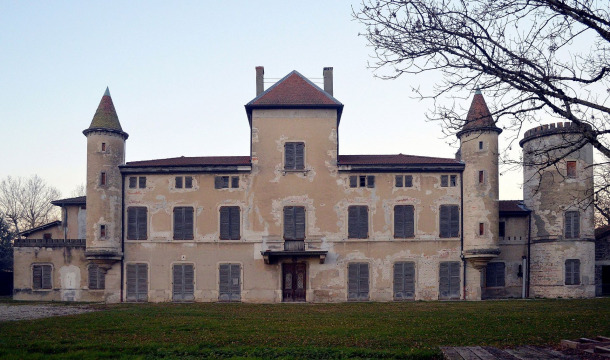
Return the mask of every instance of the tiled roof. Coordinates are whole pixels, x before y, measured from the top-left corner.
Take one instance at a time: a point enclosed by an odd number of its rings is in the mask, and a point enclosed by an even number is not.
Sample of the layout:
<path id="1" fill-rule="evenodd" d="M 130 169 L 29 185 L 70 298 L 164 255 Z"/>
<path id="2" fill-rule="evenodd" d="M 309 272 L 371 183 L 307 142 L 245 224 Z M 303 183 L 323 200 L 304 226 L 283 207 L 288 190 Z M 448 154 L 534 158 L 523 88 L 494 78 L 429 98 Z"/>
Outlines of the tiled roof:
<path id="1" fill-rule="evenodd" d="M 398 154 L 394 155 L 338 155 L 338 165 L 411 165 L 442 164 L 461 164 L 461 162 L 452 158 L 438 158 L 432 157 Z"/>
<path id="2" fill-rule="evenodd" d="M 251 165 L 250 156 L 225 156 L 203 157 L 183 157 L 170 158 L 128 162 L 123 167 L 149 167 L 166 166 L 170 167 L 175 166 L 220 166 Z"/>
<path id="3" fill-rule="evenodd" d="M 500 200 L 499 203 L 499 210 L 500 212 L 511 213 L 523 213 L 524 215 L 530 212 L 525 206 L 522 200 Z"/>
<path id="4" fill-rule="evenodd" d="M 44 230 L 52 227 L 61 225 L 62 222 L 59 220 L 57 220 L 34 228 L 32 228 L 21 232 L 17 235 L 23 236 L 27 236 L 32 233 L 38 231 Z"/>
<path id="5" fill-rule="evenodd" d="M 85 205 L 86 203 L 86 196 L 78 196 L 80 197 L 75 197 L 63 199 L 55 200 L 51 202 L 52 204 L 57 206 L 70 205 Z"/>
<path id="6" fill-rule="evenodd" d="M 343 107 L 341 103 L 329 94 L 296 71 L 292 71 L 264 92 L 248 103 L 245 107 L 256 107 L 260 106 L 264 107 L 277 106 L 312 106 L 335 107 Z"/>
<path id="7" fill-rule="evenodd" d="M 110 95 L 108 86 L 100 102 L 96 112 L 94 116 L 88 129 L 104 129 L 113 130 L 117 131 L 122 132 L 122 128 L 119 121 L 112 99 Z"/>
<path id="8" fill-rule="evenodd" d="M 462 131 L 465 131 L 482 128 L 496 128 L 495 122 L 493 120 L 484 98 L 480 90 L 476 90 L 474 97 L 467 115 L 466 121 L 463 127 L 462 126 Z"/>

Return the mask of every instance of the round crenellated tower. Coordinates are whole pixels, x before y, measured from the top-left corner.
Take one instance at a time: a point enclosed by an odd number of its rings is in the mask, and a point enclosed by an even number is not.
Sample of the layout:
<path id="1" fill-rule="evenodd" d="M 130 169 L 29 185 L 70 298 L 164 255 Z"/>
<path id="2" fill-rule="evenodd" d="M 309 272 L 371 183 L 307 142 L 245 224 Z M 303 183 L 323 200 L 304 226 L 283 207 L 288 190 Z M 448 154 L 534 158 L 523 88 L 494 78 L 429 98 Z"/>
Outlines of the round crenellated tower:
<path id="1" fill-rule="evenodd" d="M 465 291 L 466 299 L 476 300 L 481 298 L 481 271 L 490 260 L 498 256 L 500 252 L 498 241 L 499 215 L 499 179 L 498 156 L 498 137 L 502 130 L 495 125 L 481 91 L 477 90 L 475 94 L 464 125 L 457 135 L 460 141 L 460 153 L 461 159 L 465 164 L 463 175 L 463 257 L 467 260 Z"/>
<path id="2" fill-rule="evenodd" d="M 595 295 L 594 274 L 594 211 L 592 203 L 594 187 L 593 172 L 593 147 L 583 139 L 581 127 L 570 122 L 543 125 L 526 131 L 520 144 L 523 149 L 523 172 L 524 176 L 523 195 L 525 205 L 531 210 L 530 297 L 591 297 Z"/>
<path id="3" fill-rule="evenodd" d="M 122 257 L 121 221 L 122 201 L 122 178 L 119 168 L 125 161 L 125 142 L 129 135 L 122 130 L 110 93 L 107 87 L 89 127 L 82 132 L 87 138 L 87 171 L 86 194 L 87 217 L 86 242 L 86 255 L 88 259 L 108 269 Z"/>

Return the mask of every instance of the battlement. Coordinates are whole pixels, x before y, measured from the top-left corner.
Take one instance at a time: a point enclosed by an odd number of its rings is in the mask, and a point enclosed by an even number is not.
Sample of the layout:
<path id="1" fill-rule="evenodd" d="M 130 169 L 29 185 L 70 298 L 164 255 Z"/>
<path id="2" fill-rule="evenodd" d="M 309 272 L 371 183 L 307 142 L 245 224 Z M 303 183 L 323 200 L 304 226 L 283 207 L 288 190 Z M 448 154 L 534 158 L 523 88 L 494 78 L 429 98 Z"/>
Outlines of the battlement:
<path id="1" fill-rule="evenodd" d="M 526 131 L 523 138 L 518 144 L 522 147 L 527 142 L 533 139 L 558 134 L 576 133 L 580 133 L 581 131 L 579 127 L 576 123 L 570 122 L 556 122 L 558 123 L 544 124 Z M 587 128 L 591 130 L 591 126 L 587 124 Z"/>

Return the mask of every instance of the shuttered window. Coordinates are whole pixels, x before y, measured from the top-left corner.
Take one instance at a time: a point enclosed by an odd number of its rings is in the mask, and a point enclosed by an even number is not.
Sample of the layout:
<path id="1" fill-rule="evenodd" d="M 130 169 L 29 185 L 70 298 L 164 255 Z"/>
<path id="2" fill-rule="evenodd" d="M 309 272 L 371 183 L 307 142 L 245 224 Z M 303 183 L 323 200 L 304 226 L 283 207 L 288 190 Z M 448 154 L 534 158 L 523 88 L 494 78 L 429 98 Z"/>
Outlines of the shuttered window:
<path id="1" fill-rule="evenodd" d="M 105 289 L 105 270 L 100 268 L 97 264 L 91 264 L 88 268 L 88 287 L 92 290 Z"/>
<path id="2" fill-rule="evenodd" d="M 193 178 L 190 176 L 185 176 L 184 179 L 184 187 L 187 188 L 192 188 L 192 182 Z"/>
<path id="3" fill-rule="evenodd" d="M 350 187 L 354 188 L 359 187 L 363 187 L 374 188 L 375 186 L 375 176 L 373 175 L 351 175 L 349 178 L 349 183 Z"/>
<path id="4" fill-rule="evenodd" d="M 138 302 L 146 302 L 148 297 L 148 264 L 127 264 L 127 281 L 126 288 L 127 286 L 126 299 L 127 301 Z"/>
<path id="5" fill-rule="evenodd" d="M 411 205 L 396 205 L 394 208 L 394 238 L 410 238 L 414 237 L 414 207 Z"/>
<path id="6" fill-rule="evenodd" d="M 365 239 L 368 238 L 368 206 L 356 205 L 358 206 L 348 206 L 348 237 L 351 238 Z"/>
<path id="7" fill-rule="evenodd" d="M 301 206 L 288 206 L 284 208 L 284 240 L 305 240 L 305 208 Z"/>
<path id="8" fill-rule="evenodd" d="M 565 285 L 580 285 L 580 259 L 569 259 L 565 261 Z"/>
<path id="9" fill-rule="evenodd" d="M 579 238 L 579 230 L 580 226 L 579 221 L 579 211 L 566 211 L 565 214 L 565 238 Z"/>
<path id="10" fill-rule="evenodd" d="M 348 266 L 348 300 L 355 301 L 365 301 L 369 299 L 369 267 L 368 263 L 350 263 Z"/>
<path id="11" fill-rule="evenodd" d="M 177 188 L 178 189 L 183 187 L 183 178 L 182 176 L 179 176 L 175 177 L 175 188 Z"/>
<path id="12" fill-rule="evenodd" d="M 240 264 L 220 264 L 219 269 L 219 301 L 241 301 L 241 273 Z"/>
<path id="13" fill-rule="evenodd" d="M 33 290 L 48 289 L 52 289 L 52 265 L 32 265 L 33 279 Z"/>
<path id="14" fill-rule="evenodd" d="M 193 223 L 194 219 L 193 214 L 193 207 L 175 207 L 174 210 L 174 240 L 193 240 Z"/>
<path id="15" fill-rule="evenodd" d="M 288 142 L 284 144 L 285 148 L 284 154 L 285 156 L 284 169 L 289 170 L 300 170 L 304 169 L 304 152 L 305 144 L 302 142 Z"/>
<path id="16" fill-rule="evenodd" d="M 239 188 L 239 176 L 216 176 L 215 179 L 215 188 L 218 189 L 229 188 L 229 184 L 231 188 Z"/>
<path id="17" fill-rule="evenodd" d="M 227 240 L 240 240 L 240 207 L 236 206 L 225 206 L 220 208 L 220 239 Z"/>
<path id="18" fill-rule="evenodd" d="M 443 300 L 458 299 L 460 298 L 460 262 L 441 262 L 439 268 L 439 299 Z"/>
<path id="19" fill-rule="evenodd" d="M 456 237 L 459 235 L 459 209 L 458 205 L 440 205 L 440 211 L 439 218 L 440 236 L 441 238 Z"/>
<path id="20" fill-rule="evenodd" d="M 173 264 L 173 300 L 178 302 L 183 301 L 194 301 L 194 268 L 192 264 Z"/>
<path id="21" fill-rule="evenodd" d="M 146 188 L 146 177 L 139 177 L 138 182 L 139 180 L 139 188 Z"/>
<path id="22" fill-rule="evenodd" d="M 127 211 L 127 223 L 127 239 L 132 240 L 143 240 L 147 239 L 147 207 L 129 207 Z"/>
<path id="23" fill-rule="evenodd" d="M 441 187 L 448 187 L 449 181 L 449 176 L 447 175 L 441 175 Z"/>
<path id="24" fill-rule="evenodd" d="M 395 187 L 412 187 L 412 179 L 413 181 L 412 175 L 396 175 L 395 178 Z"/>
<path id="25" fill-rule="evenodd" d="M 415 264 L 412 262 L 396 262 L 394 265 L 394 277 L 393 282 L 394 296 L 394 300 L 403 300 L 414 299 L 415 287 Z"/>
<path id="26" fill-rule="evenodd" d="M 129 188 L 136 188 L 137 184 L 137 177 L 129 177 Z"/>
<path id="27" fill-rule="evenodd" d="M 493 262 L 487 264 L 486 269 L 486 287 L 505 287 L 505 262 Z"/>

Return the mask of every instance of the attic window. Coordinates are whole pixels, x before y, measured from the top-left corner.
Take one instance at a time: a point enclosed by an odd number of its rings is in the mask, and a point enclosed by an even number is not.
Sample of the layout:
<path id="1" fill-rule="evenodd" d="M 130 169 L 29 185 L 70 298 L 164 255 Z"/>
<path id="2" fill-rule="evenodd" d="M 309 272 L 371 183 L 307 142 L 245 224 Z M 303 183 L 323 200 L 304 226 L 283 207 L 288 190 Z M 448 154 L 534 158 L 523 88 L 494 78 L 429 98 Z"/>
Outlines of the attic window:
<path id="1" fill-rule="evenodd" d="M 482 150 L 483 148 L 483 141 L 479 141 L 478 146 L 479 150 Z"/>
<path id="2" fill-rule="evenodd" d="M 395 178 L 395 187 L 412 187 L 412 175 L 396 175 Z"/>
<path id="3" fill-rule="evenodd" d="M 375 186 L 375 176 L 373 175 L 351 175 L 349 178 L 349 184 L 351 188 L 363 187 L 374 188 Z"/>
<path id="4" fill-rule="evenodd" d="M 101 151 L 104 152 L 106 151 L 106 144 L 107 143 L 103 142 L 101 144 Z"/>
<path id="5" fill-rule="evenodd" d="M 175 187 L 176 189 L 187 188 L 192 188 L 192 176 L 187 176 L 181 177 L 183 176 L 179 176 L 175 177 Z"/>
<path id="6" fill-rule="evenodd" d="M 106 229 L 106 225 L 100 225 L 100 238 L 105 239 L 107 235 Z"/>
<path id="7" fill-rule="evenodd" d="M 239 176 L 216 176 L 215 179 L 215 189 L 232 188 L 239 188 Z"/>
<path id="8" fill-rule="evenodd" d="M 457 186 L 457 175 L 441 175 L 441 187 L 453 187 Z"/>

